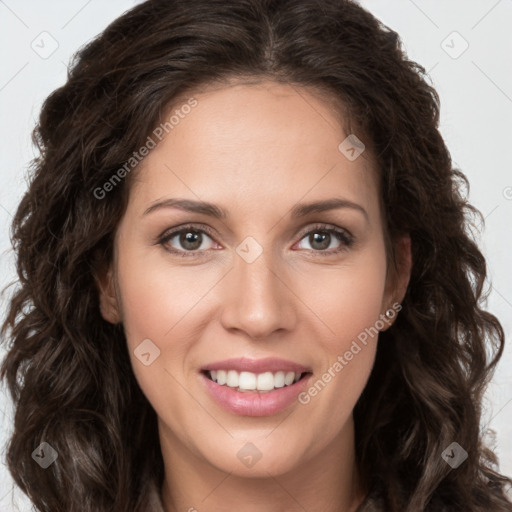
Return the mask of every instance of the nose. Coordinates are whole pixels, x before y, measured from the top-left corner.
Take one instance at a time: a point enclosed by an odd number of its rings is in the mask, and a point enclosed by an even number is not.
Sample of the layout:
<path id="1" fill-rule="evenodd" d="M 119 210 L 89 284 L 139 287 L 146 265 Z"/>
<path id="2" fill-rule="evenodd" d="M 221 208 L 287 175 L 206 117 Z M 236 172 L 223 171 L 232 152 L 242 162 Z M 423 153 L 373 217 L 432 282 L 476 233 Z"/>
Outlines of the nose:
<path id="1" fill-rule="evenodd" d="M 277 331 L 290 331 L 296 325 L 298 301 L 292 290 L 292 285 L 283 269 L 272 264 L 271 257 L 271 250 L 264 251 L 255 261 L 249 263 L 235 254 L 234 266 L 224 284 L 223 309 L 220 322 L 227 331 L 241 331 L 252 339 L 267 339 Z"/>

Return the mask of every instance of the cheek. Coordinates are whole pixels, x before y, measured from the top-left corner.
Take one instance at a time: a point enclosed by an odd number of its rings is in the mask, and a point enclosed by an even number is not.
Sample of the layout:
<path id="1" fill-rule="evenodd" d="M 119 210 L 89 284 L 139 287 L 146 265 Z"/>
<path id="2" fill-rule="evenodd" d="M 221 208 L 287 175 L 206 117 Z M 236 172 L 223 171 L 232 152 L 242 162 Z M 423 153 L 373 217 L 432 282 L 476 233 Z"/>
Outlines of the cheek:
<path id="1" fill-rule="evenodd" d="M 176 364 L 182 366 L 187 350 L 187 340 L 185 335 L 175 336 L 182 326 L 186 313 L 191 309 L 192 293 L 186 293 L 187 286 L 176 271 L 168 268 L 164 269 L 150 261 L 134 249 L 123 253 L 119 256 L 117 264 L 117 276 L 119 291 L 121 298 L 122 320 L 133 369 L 137 380 L 144 393 L 153 405 L 161 400 L 159 396 L 162 390 L 168 390 L 175 385 L 170 375 L 176 375 Z M 170 344 L 172 340 L 178 338 L 180 343 Z"/>
<path id="2" fill-rule="evenodd" d="M 375 325 L 381 314 L 382 310 L 386 280 L 386 260 L 384 250 L 381 244 L 375 244 L 375 247 L 369 248 L 355 257 L 347 260 L 346 264 L 324 270 L 315 274 L 314 278 L 298 280 L 295 284 L 295 288 L 324 326 L 322 330 L 327 335 L 323 339 L 324 347 L 332 358 L 333 355 L 349 349 L 351 342 L 367 329 Z"/>
<path id="3" fill-rule="evenodd" d="M 194 309 L 218 279 L 215 271 L 200 270 L 196 267 L 181 267 L 167 263 L 161 258 L 157 261 L 146 259 L 143 254 L 138 256 L 135 252 L 131 256 L 118 260 L 118 281 L 121 295 L 123 323 L 127 334 L 129 344 L 133 347 L 147 337 L 168 345 L 170 340 L 176 337 L 176 333 L 183 330 L 183 325 L 190 322 L 190 318 L 194 316 Z M 180 336 L 180 343 L 176 344 L 178 349 L 187 345 L 187 336 Z"/>
<path id="4" fill-rule="evenodd" d="M 190 375 L 190 368 L 196 368 L 191 361 L 204 321 L 212 318 L 204 312 L 209 298 L 208 293 L 221 278 L 225 270 L 219 266 L 199 269 L 193 266 L 172 265 L 165 257 L 152 258 L 133 247 L 129 250 L 121 251 L 117 261 L 117 280 L 121 297 L 122 319 L 134 374 L 143 392 L 159 415 L 166 418 L 170 424 L 178 424 L 196 414 L 198 422 L 202 419 L 201 411 L 190 407 L 190 396 L 183 387 Z M 146 346 L 144 353 L 150 353 L 150 365 L 145 365 L 139 358 L 141 346 Z M 172 419 L 168 414 L 173 409 Z M 158 354 L 154 359 L 153 353 Z"/>
<path id="5" fill-rule="evenodd" d="M 307 297 L 312 309 L 317 313 L 323 324 L 322 332 L 326 334 L 318 338 L 317 349 L 322 355 L 321 369 L 313 375 L 309 386 L 299 400 L 316 420 L 314 428 L 322 428 L 324 439 L 320 443 L 325 443 L 339 432 L 340 426 L 346 423 L 367 382 L 373 366 L 378 339 L 378 327 L 383 327 L 376 324 L 380 317 L 385 286 L 386 263 L 384 251 L 377 248 L 372 251 L 367 251 L 350 265 L 334 270 L 330 276 L 316 276 L 315 287 L 308 287 Z"/>

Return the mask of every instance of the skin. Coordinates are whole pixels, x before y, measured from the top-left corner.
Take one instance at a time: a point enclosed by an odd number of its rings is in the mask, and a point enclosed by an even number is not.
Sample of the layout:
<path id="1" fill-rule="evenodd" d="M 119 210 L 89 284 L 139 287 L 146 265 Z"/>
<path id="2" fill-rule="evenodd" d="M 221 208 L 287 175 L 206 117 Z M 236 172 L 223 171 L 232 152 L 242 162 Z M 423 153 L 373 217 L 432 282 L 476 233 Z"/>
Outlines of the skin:
<path id="1" fill-rule="evenodd" d="M 372 339 L 307 405 L 296 402 L 278 414 L 260 417 L 240 416 L 224 410 L 206 393 L 198 374 L 204 364 L 233 357 L 279 357 L 312 367 L 315 381 L 345 352 L 364 329 L 372 326 L 392 304 L 402 301 L 410 274 L 410 249 L 407 237 L 398 242 L 399 273 L 389 274 L 376 173 L 368 150 L 351 162 L 337 148 L 347 136 L 335 111 L 323 98 L 309 90 L 265 81 L 254 84 L 237 84 L 205 88 L 193 95 L 199 103 L 143 160 L 130 191 L 129 204 L 116 232 L 114 261 L 99 283 L 102 314 L 107 321 L 124 325 L 135 377 L 159 417 L 159 432 L 166 473 L 162 492 L 165 510 L 273 512 L 290 511 L 354 512 L 364 497 L 363 480 L 355 465 L 353 408 L 366 383 L 374 362 L 377 338 Z M 165 248 L 187 252 L 177 236 L 163 244 L 157 242 L 164 232 L 186 223 L 212 228 L 213 236 L 203 233 L 203 242 L 192 257 L 179 257 Z M 164 206 L 144 215 L 148 208 L 169 197 L 211 201 L 228 212 L 226 220 Z M 333 198 L 345 198 L 363 207 L 367 216 L 353 208 L 339 208 L 292 220 L 289 210 L 297 204 Z M 333 235 L 326 250 L 310 236 L 316 222 L 348 230 L 355 240 L 348 248 Z M 162 351 L 150 366 L 142 365 L 132 351 L 148 337 Z M 254 238 L 262 249 L 260 257 L 248 264 L 235 250 L 248 235 Z M 236 453 L 249 441 L 263 454 L 251 469 L 242 464 Z M 321 255 L 342 246 L 342 252 Z"/>

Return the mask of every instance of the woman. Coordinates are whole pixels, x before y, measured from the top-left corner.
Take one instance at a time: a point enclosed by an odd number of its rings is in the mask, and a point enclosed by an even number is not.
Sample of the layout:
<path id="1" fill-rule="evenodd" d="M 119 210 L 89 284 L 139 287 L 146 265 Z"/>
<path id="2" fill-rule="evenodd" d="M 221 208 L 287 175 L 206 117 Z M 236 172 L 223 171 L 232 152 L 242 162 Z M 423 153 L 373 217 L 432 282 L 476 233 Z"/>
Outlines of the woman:
<path id="1" fill-rule="evenodd" d="M 505 492 L 510 481 L 495 470 L 496 456 L 483 445 L 479 430 L 482 394 L 503 349 L 504 333 L 498 319 L 481 308 L 486 262 L 466 229 L 475 210 L 463 196 L 464 175 L 452 167 L 449 153 L 438 131 L 439 99 L 424 78 L 424 69 L 404 56 L 397 35 L 352 1 L 275 0 L 146 1 L 120 17 L 78 54 L 66 84 L 46 99 L 34 138 L 42 152 L 12 225 L 20 281 L 2 330 L 11 343 L 2 370 L 16 404 L 15 430 L 7 452 L 10 472 L 40 511 L 242 510 L 247 511 L 511 511 Z"/>

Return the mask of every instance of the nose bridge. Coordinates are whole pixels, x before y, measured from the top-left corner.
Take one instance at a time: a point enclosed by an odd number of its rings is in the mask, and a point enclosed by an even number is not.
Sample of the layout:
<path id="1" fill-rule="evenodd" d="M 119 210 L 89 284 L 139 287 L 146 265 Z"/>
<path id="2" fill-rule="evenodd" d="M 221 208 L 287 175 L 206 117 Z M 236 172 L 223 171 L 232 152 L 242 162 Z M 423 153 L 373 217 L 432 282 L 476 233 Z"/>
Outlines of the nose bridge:
<path id="1" fill-rule="evenodd" d="M 232 272 L 230 272 L 230 280 L 227 285 L 228 293 L 224 307 L 222 318 L 225 328 L 236 328 L 244 331 L 252 338 L 262 338 L 268 336 L 277 329 L 290 329 L 294 321 L 294 309 L 292 304 L 293 296 L 283 282 L 285 276 L 280 276 L 275 261 L 271 247 L 264 248 L 254 237 L 247 237 L 237 248 Z"/>

